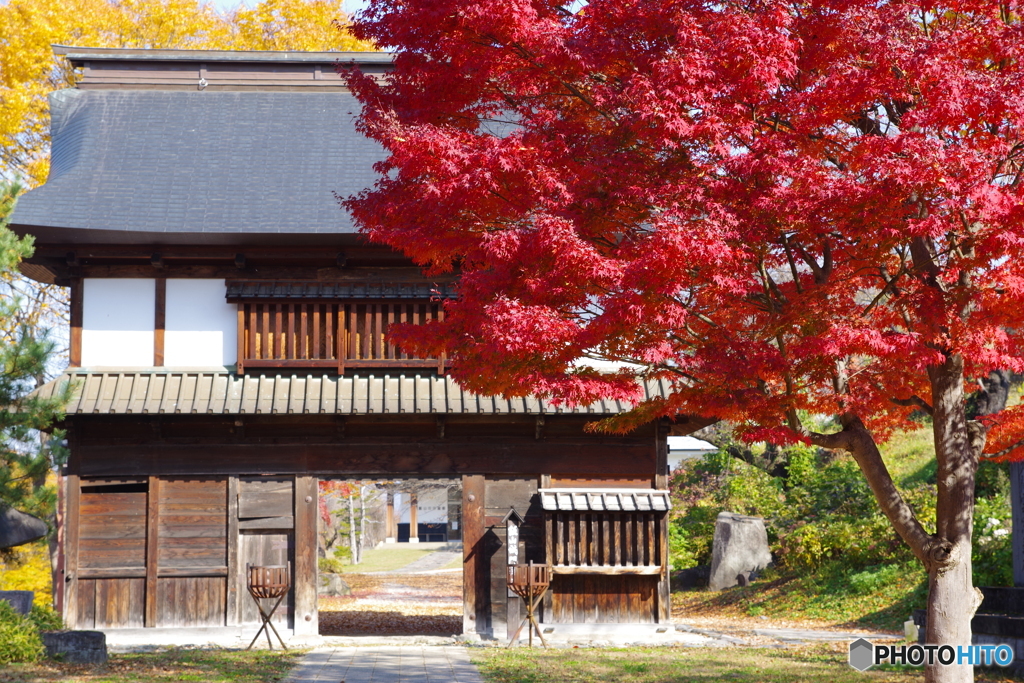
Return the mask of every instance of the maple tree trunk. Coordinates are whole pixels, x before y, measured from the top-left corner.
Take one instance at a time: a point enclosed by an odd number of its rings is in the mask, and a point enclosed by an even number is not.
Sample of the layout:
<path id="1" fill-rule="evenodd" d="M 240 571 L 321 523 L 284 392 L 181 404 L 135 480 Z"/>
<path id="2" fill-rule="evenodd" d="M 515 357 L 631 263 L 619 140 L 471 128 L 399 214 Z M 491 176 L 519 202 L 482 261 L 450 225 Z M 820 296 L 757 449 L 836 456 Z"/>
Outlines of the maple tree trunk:
<path id="1" fill-rule="evenodd" d="M 926 569 L 929 579 L 925 643 L 958 646 L 971 645 L 971 620 L 981 601 L 981 593 L 973 587 L 971 558 L 975 481 L 978 457 L 984 447 L 985 431 L 979 423 L 967 420 L 965 411 L 963 360 L 951 354 L 943 364 L 929 368 L 933 404 L 932 408 L 933 436 L 937 463 L 936 534 L 928 534 L 896 487 L 870 432 L 855 414 L 841 415 L 842 433 L 810 435 L 812 443 L 827 448 L 841 448 L 849 451 L 857 462 L 883 512 Z M 925 683 L 968 683 L 973 680 L 973 667 L 969 665 L 942 666 L 935 664 L 925 668 Z"/>
<path id="2" fill-rule="evenodd" d="M 971 621 L 981 601 L 980 591 L 974 588 L 971 562 L 975 483 L 978 456 L 984 444 L 984 436 L 979 430 L 970 431 L 965 413 L 963 359 L 954 354 L 948 356 L 943 365 L 929 367 L 933 404 L 933 432 L 937 463 L 936 482 L 937 486 L 935 543 L 929 550 L 926 566 L 929 576 L 926 640 L 929 644 L 971 645 Z M 973 680 L 973 667 L 969 665 L 938 666 L 926 667 L 926 683 L 965 683 Z"/>

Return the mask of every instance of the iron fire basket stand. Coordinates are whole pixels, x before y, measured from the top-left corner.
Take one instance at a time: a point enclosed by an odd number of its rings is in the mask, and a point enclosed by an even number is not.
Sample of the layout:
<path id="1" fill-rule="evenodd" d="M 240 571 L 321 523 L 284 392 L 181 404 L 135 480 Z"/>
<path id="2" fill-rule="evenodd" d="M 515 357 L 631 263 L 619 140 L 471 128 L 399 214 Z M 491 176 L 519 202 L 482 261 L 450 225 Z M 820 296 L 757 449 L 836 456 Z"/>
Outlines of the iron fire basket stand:
<path id="1" fill-rule="evenodd" d="M 285 566 L 256 566 L 247 564 L 248 591 L 256 603 L 262 622 L 260 629 L 247 648 L 251 649 L 256 642 L 262 632 L 266 632 L 269 648 L 273 649 L 270 631 L 273 630 L 282 648 L 288 650 L 283 640 L 271 620 L 275 612 L 289 591 L 290 585 L 291 566 L 289 561 Z M 275 600 L 269 612 L 265 611 L 262 603 L 263 599 Z"/>
<path id="2" fill-rule="evenodd" d="M 551 567 L 547 565 L 536 565 L 531 561 L 528 565 L 508 565 L 508 587 L 523 600 L 526 607 L 526 616 L 519 625 L 509 642 L 509 648 L 516 642 L 520 635 L 523 626 L 528 624 L 528 644 L 532 648 L 532 636 L 535 630 L 544 648 L 548 647 L 536 618 L 536 611 L 551 583 Z"/>

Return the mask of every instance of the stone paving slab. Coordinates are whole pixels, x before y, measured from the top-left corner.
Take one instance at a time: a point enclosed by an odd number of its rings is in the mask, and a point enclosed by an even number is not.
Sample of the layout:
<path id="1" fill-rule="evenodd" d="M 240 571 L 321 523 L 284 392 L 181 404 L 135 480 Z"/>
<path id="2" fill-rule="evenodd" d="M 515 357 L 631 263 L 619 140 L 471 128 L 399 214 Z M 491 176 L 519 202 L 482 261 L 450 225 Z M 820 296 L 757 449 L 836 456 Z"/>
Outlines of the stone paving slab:
<path id="1" fill-rule="evenodd" d="M 483 683 L 481 676 L 469 658 L 467 648 L 461 647 L 410 646 L 380 646 L 374 647 L 341 648 L 314 652 L 306 655 L 284 683 Z"/>

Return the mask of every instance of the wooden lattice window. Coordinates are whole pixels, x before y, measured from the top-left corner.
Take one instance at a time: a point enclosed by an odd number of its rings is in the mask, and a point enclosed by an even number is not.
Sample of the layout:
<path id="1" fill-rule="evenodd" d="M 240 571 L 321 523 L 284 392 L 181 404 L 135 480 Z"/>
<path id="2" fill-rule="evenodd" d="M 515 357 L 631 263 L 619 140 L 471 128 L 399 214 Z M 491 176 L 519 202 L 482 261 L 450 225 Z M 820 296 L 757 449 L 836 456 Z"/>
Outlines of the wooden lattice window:
<path id="1" fill-rule="evenodd" d="M 665 559 L 663 555 L 666 514 L 662 512 L 571 512 L 548 512 L 546 516 L 546 534 L 548 541 L 548 558 L 556 574 L 590 573 L 601 574 L 660 574 Z"/>
<path id="2" fill-rule="evenodd" d="M 396 323 L 420 324 L 443 317 L 443 309 L 438 302 L 422 301 L 356 301 L 334 302 L 314 301 L 292 302 L 258 301 L 240 302 L 238 312 L 238 371 L 243 372 L 249 368 L 311 368 L 334 369 L 341 373 L 347 368 L 435 368 L 442 373 L 444 368 L 444 358 L 418 358 L 403 351 L 388 340 L 387 335 L 390 326 Z"/>

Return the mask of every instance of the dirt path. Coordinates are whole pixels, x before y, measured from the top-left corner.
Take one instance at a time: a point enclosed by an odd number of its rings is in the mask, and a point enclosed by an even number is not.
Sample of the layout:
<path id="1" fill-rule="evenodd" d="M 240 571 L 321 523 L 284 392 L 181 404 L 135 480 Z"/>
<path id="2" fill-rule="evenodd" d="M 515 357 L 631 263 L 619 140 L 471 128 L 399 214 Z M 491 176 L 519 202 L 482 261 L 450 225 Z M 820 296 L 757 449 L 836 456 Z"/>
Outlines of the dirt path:
<path id="1" fill-rule="evenodd" d="M 320 634 L 332 636 L 375 635 L 434 635 L 453 636 L 462 632 L 462 570 L 438 570 L 462 554 L 444 549 L 439 550 L 397 570 L 359 574 L 345 574 L 344 579 L 354 591 L 350 597 L 320 597 Z"/>

